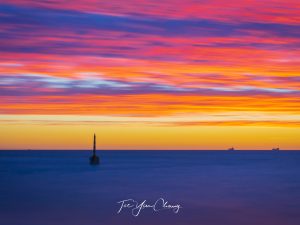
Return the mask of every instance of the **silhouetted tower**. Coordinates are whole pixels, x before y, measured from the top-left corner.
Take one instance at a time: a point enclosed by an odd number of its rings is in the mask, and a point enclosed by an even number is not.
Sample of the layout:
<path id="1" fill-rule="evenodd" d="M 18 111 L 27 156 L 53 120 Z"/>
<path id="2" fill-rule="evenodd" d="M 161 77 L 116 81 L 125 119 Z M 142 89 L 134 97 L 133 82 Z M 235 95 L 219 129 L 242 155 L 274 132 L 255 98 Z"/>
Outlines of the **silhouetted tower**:
<path id="1" fill-rule="evenodd" d="M 96 153 L 96 136 L 94 133 L 94 137 L 93 148 L 93 154 L 95 157 Z"/>
<path id="2" fill-rule="evenodd" d="M 96 136 L 94 133 L 93 148 L 93 154 L 90 158 L 90 164 L 93 165 L 98 165 L 99 163 L 99 158 L 96 154 Z"/>

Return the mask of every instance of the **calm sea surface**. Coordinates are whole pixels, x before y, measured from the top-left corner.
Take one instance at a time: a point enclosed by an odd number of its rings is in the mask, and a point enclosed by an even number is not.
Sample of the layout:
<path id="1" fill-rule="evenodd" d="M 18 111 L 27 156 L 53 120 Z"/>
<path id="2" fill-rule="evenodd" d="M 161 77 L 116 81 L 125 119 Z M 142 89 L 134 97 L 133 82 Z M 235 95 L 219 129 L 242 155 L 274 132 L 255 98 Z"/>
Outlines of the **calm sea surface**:
<path id="1" fill-rule="evenodd" d="M 237 151 L 233 152 L 219 151 L 97 151 L 101 158 L 102 164 L 98 166 L 90 166 L 88 162 L 90 151 L 0 151 L 0 225 L 136 225 L 276 225 L 300 225 L 300 151 L 282 151 L 278 152 L 264 151 Z M 155 202 L 158 198 L 163 198 L 171 204 L 180 204 L 183 208 L 176 214 L 170 210 L 155 212 L 150 208 L 143 209 L 137 217 L 132 216 L 130 209 L 124 209 L 117 215 L 120 205 L 116 202 L 131 198 L 139 202 L 146 200 L 149 204 Z"/>

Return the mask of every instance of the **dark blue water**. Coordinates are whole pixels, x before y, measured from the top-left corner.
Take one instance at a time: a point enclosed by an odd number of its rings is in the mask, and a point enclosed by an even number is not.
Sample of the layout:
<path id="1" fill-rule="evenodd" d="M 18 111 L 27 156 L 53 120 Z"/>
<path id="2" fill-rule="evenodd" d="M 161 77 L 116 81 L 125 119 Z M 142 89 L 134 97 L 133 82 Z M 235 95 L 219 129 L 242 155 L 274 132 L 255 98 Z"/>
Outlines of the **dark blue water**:
<path id="1" fill-rule="evenodd" d="M 89 166 L 88 161 L 89 151 L 0 151 L 0 225 L 130 225 L 169 225 L 185 224 L 194 225 L 300 225 L 300 151 L 282 151 L 278 152 L 264 151 L 237 151 L 233 152 L 217 151 L 99 151 L 102 162 L 101 166 Z M 183 208 L 176 214 L 170 210 L 155 212 L 149 208 L 142 210 L 138 217 L 133 217 L 129 209 L 123 210 L 119 215 L 117 212 L 120 206 L 117 201 L 132 198 L 138 201 L 146 200 L 150 203 L 155 201 L 159 198 L 163 198 L 172 203 L 180 204 Z"/>

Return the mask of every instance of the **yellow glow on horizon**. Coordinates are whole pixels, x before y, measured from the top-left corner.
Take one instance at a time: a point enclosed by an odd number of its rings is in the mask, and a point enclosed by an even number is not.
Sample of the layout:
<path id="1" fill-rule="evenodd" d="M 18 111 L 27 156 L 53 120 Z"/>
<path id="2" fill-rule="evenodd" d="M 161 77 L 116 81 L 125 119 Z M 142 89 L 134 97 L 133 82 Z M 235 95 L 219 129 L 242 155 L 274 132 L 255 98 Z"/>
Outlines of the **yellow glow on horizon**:
<path id="1" fill-rule="evenodd" d="M 298 127 L 279 127 L 257 126 L 162 126 L 143 124 L 131 124 L 118 125 L 112 124 L 104 125 L 70 124 L 72 125 L 38 124 L 22 124 L 0 125 L 2 133 L 0 137 L 0 149 L 91 149 L 92 145 L 92 136 L 94 132 L 97 134 L 97 145 L 98 149 L 116 150 L 129 149 L 139 150 L 140 149 L 188 149 L 201 150 L 226 149 L 233 146 L 237 149 L 249 149 L 253 150 L 260 149 L 270 149 L 274 147 L 279 147 L 283 149 L 298 150 L 300 145 L 300 131 Z"/>

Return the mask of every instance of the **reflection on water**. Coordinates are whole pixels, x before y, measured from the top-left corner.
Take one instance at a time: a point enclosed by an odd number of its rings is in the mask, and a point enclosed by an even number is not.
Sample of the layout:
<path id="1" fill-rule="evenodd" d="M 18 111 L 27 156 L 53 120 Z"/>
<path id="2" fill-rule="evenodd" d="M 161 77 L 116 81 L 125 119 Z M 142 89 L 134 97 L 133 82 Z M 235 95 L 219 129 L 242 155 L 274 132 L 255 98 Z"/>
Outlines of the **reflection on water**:
<path id="1" fill-rule="evenodd" d="M 121 224 L 154 225 L 179 224 L 200 225 L 300 225 L 300 151 L 282 151 L 278 152 L 264 151 L 131 151 L 99 151 L 102 163 L 100 166 L 89 166 L 90 151 L 0 151 L 0 225 L 108 225 Z M 177 215 L 167 210 L 156 213 L 151 210 L 145 210 L 136 218 L 132 216 L 130 212 L 125 210 L 117 214 L 119 208 L 118 201 L 131 198 L 141 201 L 145 200 L 152 202 L 162 197 L 172 203 L 178 203 L 183 207 Z"/>

